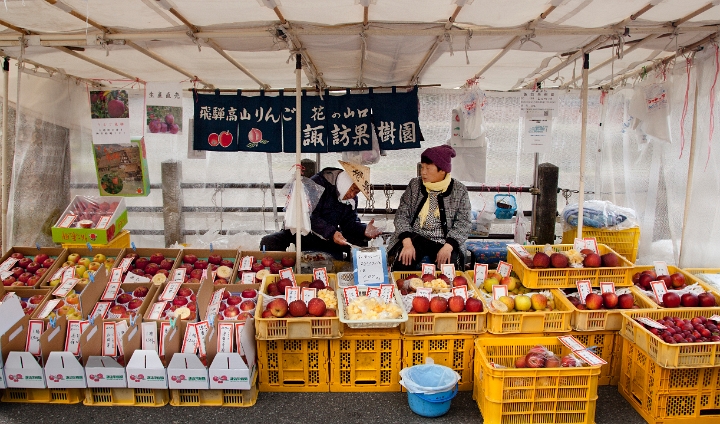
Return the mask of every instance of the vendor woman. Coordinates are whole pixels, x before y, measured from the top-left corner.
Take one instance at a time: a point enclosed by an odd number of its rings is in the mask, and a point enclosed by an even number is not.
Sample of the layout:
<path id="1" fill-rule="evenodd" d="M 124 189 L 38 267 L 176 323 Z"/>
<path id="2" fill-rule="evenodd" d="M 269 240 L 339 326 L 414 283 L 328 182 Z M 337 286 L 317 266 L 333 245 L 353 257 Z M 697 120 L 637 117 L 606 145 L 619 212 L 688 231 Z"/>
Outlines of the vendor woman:
<path id="1" fill-rule="evenodd" d="M 434 263 L 438 265 L 453 263 L 457 270 L 464 270 L 464 246 L 467 239 L 471 224 L 470 212 L 471 206 L 467 189 L 463 184 L 451 177 L 451 159 L 457 155 L 452 146 L 443 145 L 426 149 L 421 156 L 421 177 L 412 179 L 401 198 L 394 220 L 395 232 L 389 242 L 389 260 L 394 262 L 393 269 L 397 271 L 420 270 L 421 263 Z"/>

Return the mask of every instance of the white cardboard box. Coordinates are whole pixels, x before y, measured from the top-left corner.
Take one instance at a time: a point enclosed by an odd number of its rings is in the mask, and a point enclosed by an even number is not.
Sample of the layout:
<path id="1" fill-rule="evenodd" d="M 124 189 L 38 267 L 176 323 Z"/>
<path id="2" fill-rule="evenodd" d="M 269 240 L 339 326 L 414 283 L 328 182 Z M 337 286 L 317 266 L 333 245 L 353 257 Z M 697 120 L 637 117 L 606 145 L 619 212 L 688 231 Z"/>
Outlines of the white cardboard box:
<path id="1" fill-rule="evenodd" d="M 153 350 L 145 350 L 140 349 L 135 350 L 126 368 L 128 388 L 168 389 L 168 383 L 167 372 L 160 359 L 157 352 Z"/>
<path id="2" fill-rule="evenodd" d="M 198 357 L 194 354 L 175 353 L 172 358 L 167 370 L 169 389 L 209 389 L 208 369 L 203 364 Z"/>
<path id="3" fill-rule="evenodd" d="M 22 351 L 14 351 L 9 352 L 5 366 L 5 374 L 7 377 L 6 383 L 9 388 L 46 388 L 44 370 L 31 353 Z"/>
<path id="4" fill-rule="evenodd" d="M 123 388 L 127 387 L 125 368 L 120 365 L 113 358 L 104 356 L 90 356 L 85 367 L 85 373 L 87 377 L 87 386 L 93 388 Z"/>
<path id="5" fill-rule="evenodd" d="M 239 353 L 217 353 L 209 369 L 210 389 L 230 389 L 247 390 L 251 388 L 252 381 L 251 380 L 256 367 L 256 347 L 255 340 L 254 321 L 252 318 L 248 318 L 241 334 L 241 341 L 245 357 L 248 362 L 247 365 Z"/>
<path id="6" fill-rule="evenodd" d="M 84 369 L 78 360 L 72 353 L 64 351 L 52 351 L 49 355 L 45 365 L 45 379 L 48 388 L 86 388 L 85 373 Z"/>

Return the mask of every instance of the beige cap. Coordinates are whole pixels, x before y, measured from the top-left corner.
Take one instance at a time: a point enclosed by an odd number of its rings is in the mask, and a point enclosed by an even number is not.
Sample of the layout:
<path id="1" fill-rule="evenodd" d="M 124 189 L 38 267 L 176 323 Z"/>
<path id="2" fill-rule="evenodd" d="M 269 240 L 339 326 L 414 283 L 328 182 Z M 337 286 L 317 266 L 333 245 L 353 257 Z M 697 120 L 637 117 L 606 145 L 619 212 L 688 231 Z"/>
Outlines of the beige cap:
<path id="1" fill-rule="evenodd" d="M 370 174 L 370 168 L 366 166 L 358 164 L 351 163 L 343 161 L 338 161 L 351 178 L 354 183 L 360 190 L 364 194 L 366 198 L 370 199 L 370 191 L 371 187 L 369 182 Z"/>

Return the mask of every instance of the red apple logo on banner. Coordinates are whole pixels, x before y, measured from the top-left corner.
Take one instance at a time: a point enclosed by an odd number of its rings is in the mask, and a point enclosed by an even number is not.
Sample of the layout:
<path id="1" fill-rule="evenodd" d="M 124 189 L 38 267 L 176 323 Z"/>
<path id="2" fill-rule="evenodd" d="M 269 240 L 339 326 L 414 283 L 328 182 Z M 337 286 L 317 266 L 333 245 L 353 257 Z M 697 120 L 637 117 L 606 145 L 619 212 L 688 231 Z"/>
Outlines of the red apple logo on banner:
<path id="1" fill-rule="evenodd" d="M 232 144 L 233 138 L 232 134 L 228 131 L 224 131 L 219 134 L 219 142 L 222 147 L 225 148 L 229 147 Z"/>
<path id="2" fill-rule="evenodd" d="M 209 145 L 214 147 L 218 145 L 219 143 L 219 137 L 217 133 L 211 133 L 208 137 L 208 141 Z"/>
<path id="3" fill-rule="evenodd" d="M 250 142 L 247 146 L 249 148 L 257 147 L 259 142 L 261 144 L 266 144 L 270 142 L 268 141 L 263 139 L 262 134 L 260 130 L 256 128 L 252 128 L 249 132 L 248 134 L 248 138 Z"/>

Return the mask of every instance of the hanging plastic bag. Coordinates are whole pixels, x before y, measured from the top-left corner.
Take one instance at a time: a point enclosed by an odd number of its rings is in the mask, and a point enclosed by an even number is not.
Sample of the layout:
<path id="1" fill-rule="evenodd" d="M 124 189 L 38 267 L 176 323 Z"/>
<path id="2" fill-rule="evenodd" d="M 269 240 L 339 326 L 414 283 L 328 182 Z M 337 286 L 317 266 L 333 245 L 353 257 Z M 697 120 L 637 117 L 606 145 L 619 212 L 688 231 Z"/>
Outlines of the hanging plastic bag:
<path id="1" fill-rule="evenodd" d="M 303 190 L 294 190 L 296 181 L 294 177 L 289 183 L 284 186 L 282 191 L 286 198 L 284 221 L 285 229 L 289 229 L 293 235 L 298 231 L 304 236 L 308 234 L 311 230 L 310 216 L 312 212 L 317 205 L 324 191 L 323 187 L 306 177 L 302 177 L 302 182 Z M 301 196 L 301 206 L 300 217 L 297 216 L 296 203 L 296 196 Z"/>
<path id="2" fill-rule="evenodd" d="M 370 165 L 378 163 L 381 155 L 374 125 L 372 125 L 371 132 L 371 150 L 355 151 L 342 152 L 342 161 L 364 165 Z"/>
<path id="3" fill-rule="evenodd" d="M 583 226 L 613 230 L 619 230 L 638 227 L 639 223 L 636 217 L 635 210 L 615 205 L 612 202 L 600 200 L 588 200 L 584 201 L 583 212 Z M 579 207 L 577 203 L 566 205 L 561 214 L 563 226 L 563 231 L 569 231 L 577 227 Z"/>
<path id="4" fill-rule="evenodd" d="M 489 235 L 491 226 L 495 218 L 495 212 L 496 206 L 490 202 L 488 202 L 482 194 L 470 193 L 471 213 L 471 226 L 469 234 L 476 236 L 485 237 Z"/>
<path id="5" fill-rule="evenodd" d="M 527 244 L 527 233 L 531 231 L 531 222 L 524 216 L 521 199 L 521 196 L 518 196 L 517 203 L 518 203 L 516 213 L 516 222 L 514 228 L 514 242 L 522 245 Z"/>
<path id="6" fill-rule="evenodd" d="M 462 96 L 460 102 L 460 109 L 462 116 L 463 125 L 461 131 L 461 138 L 466 139 L 475 139 L 481 136 L 485 131 L 484 119 L 482 111 L 485 104 L 486 97 L 484 92 L 479 87 L 475 86 L 468 89 Z"/>

